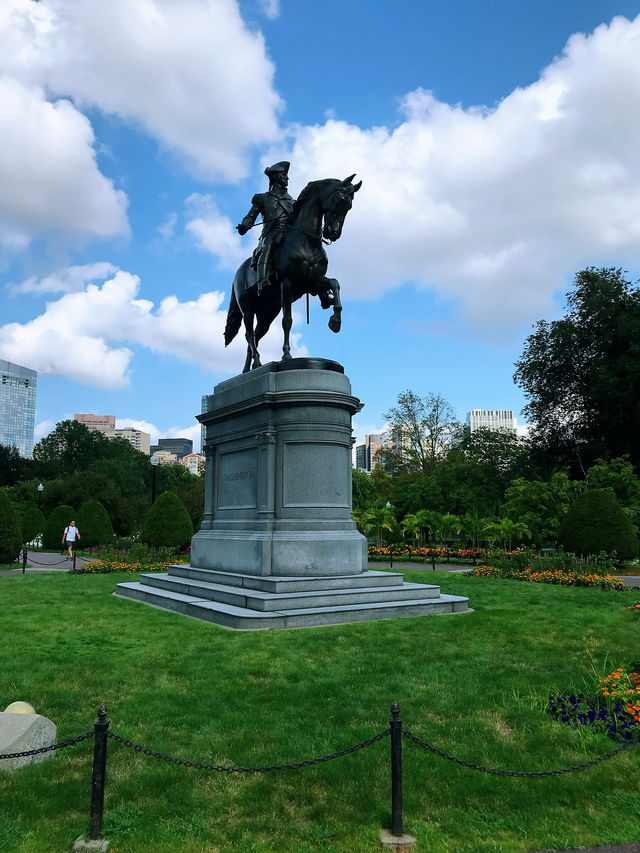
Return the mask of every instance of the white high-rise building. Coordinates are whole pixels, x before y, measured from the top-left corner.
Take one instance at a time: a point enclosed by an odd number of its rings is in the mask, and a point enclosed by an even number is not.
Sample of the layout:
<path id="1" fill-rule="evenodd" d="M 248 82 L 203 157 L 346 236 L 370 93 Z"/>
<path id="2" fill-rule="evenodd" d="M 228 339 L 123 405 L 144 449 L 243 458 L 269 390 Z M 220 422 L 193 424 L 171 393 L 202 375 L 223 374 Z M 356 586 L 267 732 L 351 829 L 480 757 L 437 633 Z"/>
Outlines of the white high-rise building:
<path id="1" fill-rule="evenodd" d="M 487 429 L 495 431 L 502 431 L 509 432 L 515 435 L 517 433 L 516 422 L 512 410 L 490 410 L 474 409 L 467 413 L 467 425 L 471 433 L 479 429 Z"/>

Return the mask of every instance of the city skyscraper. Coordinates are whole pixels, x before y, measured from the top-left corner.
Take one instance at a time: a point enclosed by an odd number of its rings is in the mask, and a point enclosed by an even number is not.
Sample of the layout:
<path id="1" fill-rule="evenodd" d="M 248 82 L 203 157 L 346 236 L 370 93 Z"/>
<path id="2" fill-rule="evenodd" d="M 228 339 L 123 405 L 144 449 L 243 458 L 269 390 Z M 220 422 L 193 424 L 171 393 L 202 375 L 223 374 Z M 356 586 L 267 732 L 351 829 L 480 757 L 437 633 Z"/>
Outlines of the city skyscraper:
<path id="1" fill-rule="evenodd" d="M 33 454 L 37 379 L 37 371 L 6 361 L 0 360 L 1 381 L 0 388 L 0 444 L 7 446 L 15 446 L 23 457 L 31 458 Z"/>
<path id="2" fill-rule="evenodd" d="M 473 409 L 467 415 L 467 427 L 471 433 L 481 428 L 496 431 L 504 431 L 515 435 L 517 431 L 515 419 L 512 410 L 489 410 Z"/>

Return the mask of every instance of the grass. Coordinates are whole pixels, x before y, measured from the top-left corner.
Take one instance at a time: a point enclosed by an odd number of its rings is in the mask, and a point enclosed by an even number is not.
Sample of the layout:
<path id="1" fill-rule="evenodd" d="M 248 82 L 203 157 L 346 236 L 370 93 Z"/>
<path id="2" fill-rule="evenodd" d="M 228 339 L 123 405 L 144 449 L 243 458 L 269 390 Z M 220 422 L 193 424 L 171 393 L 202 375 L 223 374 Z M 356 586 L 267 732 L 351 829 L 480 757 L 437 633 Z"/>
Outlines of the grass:
<path id="1" fill-rule="evenodd" d="M 0 707 L 22 698 L 57 724 L 59 741 L 90 729 L 100 702 L 106 702 L 113 731 L 152 749 L 203 762 L 253 765 L 295 761 L 348 747 L 387 727 L 390 702 L 398 700 L 405 726 L 422 739 L 467 761 L 517 770 L 562 767 L 610 750 L 615 744 L 604 736 L 571 729 L 552 720 L 543 711 L 549 693 L 584 690 L 586 680 L 639 659 L 639 624 L 624 607 L 631 594 L 474 578 L 454 574 L 413 572 L 404 569 L 406 579 L 441 584 L 445 592 L 469 595 L 475 613 L 274 632 L 235 632 L 111 596 L 117 582 L 132 576 L 53 573 L 1 577 Z M 390 820 L 389 744 L 388 739 L 358 753 L 313 768 L 260 775 L 215 774 L 169 765 L 109 741 L 104 831 L 114 853 L 343 853 L 361 853 L 379 848 L 378 832 Z M 640 841 L 640 746 L 586 771 L 543 779 L 502 778 L 479 773 L 428 754 L 406 740 L 404 746 L 404 829 L 418 838 L 419 849 L 433 853 L 504 853 Z M 70 849 L 73 840 L 87 830 L 90 795 L 91 740 L 61 752 L 53 760 L 0 775 L 0 850 L 4 853 L 48 853 Z"/>

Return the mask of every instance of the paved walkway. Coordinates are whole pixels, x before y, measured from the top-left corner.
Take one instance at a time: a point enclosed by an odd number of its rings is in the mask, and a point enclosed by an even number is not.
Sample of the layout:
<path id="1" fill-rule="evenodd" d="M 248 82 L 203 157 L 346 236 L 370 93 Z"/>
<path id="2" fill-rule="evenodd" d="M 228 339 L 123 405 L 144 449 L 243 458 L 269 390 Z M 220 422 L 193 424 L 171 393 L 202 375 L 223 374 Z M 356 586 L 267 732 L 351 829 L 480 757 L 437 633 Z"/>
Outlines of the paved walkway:
<path id="1" fill-rule="evenodd" d="M 60 571 L 68 572 L 72 567 L 74 561 L 65 554 L 58 552 L 54 553 L 34 551 L 27 551 L 27 560 L 26 573 Z M 22 574 L 22 562 L 16 564 L 16 569 L 4 570 L 0 571 L 0 575 L 5 575 Z M 76 569 L 80 568 L 91 559 L 76 555 Z"/>

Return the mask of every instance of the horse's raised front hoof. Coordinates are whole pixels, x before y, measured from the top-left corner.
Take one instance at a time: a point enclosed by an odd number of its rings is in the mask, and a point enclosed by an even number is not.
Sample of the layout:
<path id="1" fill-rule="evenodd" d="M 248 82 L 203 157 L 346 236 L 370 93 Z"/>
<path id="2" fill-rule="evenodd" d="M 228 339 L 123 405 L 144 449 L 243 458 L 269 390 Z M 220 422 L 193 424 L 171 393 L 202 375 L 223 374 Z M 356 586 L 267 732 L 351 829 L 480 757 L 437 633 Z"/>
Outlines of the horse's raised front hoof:
<path id="1" fill-rule="evenodd" d="M 341 327 L 341 319 L 333 314 L 328 321 L 328 325 L 329 329 L 335 333 L 339 332 Z"/>

